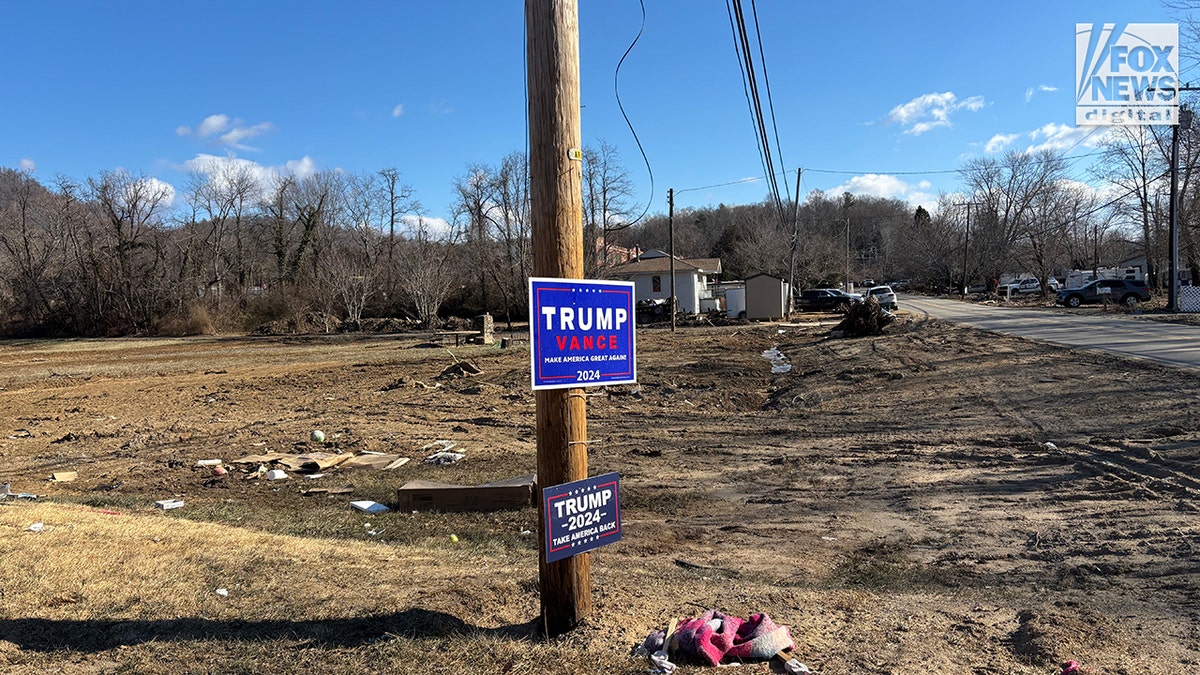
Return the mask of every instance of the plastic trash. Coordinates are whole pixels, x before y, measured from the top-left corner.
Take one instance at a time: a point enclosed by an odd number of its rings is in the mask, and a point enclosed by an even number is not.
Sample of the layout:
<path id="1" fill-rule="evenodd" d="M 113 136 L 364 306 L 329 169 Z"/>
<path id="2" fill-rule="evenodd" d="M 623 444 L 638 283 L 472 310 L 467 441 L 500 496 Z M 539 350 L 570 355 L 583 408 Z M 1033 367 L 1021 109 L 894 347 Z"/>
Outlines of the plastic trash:
<path id="1" fill-rule="evenodd" d="M 226 597 L 229 595 L 229 591 L 225 588 L 219 588 L 214 592 L 218 595 L 222 597 Z"/>
<path id="2" fill-rule="evenodd" d="M 442 451 L 433 454 L 425 458 L 424 463 L 439 466 L 457 463 L 463 459 L 465 455 L 461 453 L 450 452 L 446 451 Z"/>
<path id="3" fill-rule="evenodd" d="M 319 430 L 313 430 L 310 434 L 310 441 L 317 443 L 325 443 L 325 435 L 323 431 Z"/>
<path id="4" fill-rule="evenodd" d="M 184 506 L 184 501 L 177 499 L 166 499 L 164 500 L 160 500 L 155 502 L 157 508 L 165 510 L 180 508 Z"/>
<path id="5" fill-rule="evenodd" d="M 199 467 L 208 467 L 219 466 L 223 464 L 223 460 L 219 459 L 201 459 L 203 460 L 198 460 L 197 465 Z"/>
<path id="6" fill-rule="evenodd" d="M 784 671 L 790 675 L 805 675 L 814 673 L 807 666 L 796 659 L 791 659 L 783 663 Z"/>
<path id="7" fill-rule="evenodd" d="M 31 532 L 41 532 L 45 530 L 45 525 L 41 522 L 37 522 L 30 525 L 27 529 Z"/>
<path id="8" fill-rule="evenodd" d="M 270 481 L 281 480 L 287 479 L 289 476 L 284 470 L 275 469 L 271 470 L 266 473 L 266 479 Z"/>
<path id="9" fill-rule="evenodd" d="M 387 506 L 374 501 L 366 500 L 360 500 L 358 501 L 351 501 L 350 505 L 353 509 L 369 513 L 377 513 L 386 512 L 390 510 Z"/>
<path id="10" fill-rule="evenodd" d="M 676 665 L 669 661 L 667 651 L 659 650 L 650 655 L 648 659 L 653 667 L 653 672 L 665 675 L 669 675 L 677 669 Z"/>

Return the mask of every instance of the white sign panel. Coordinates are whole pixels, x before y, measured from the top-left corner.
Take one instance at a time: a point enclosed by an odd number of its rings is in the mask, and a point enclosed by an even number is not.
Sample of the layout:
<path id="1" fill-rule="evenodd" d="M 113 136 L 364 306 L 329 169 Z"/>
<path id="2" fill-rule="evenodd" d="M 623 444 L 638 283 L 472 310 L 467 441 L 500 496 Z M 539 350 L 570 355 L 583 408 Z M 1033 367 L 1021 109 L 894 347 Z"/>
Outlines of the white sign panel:
<path id="1" fill-rule="evenodd" d="M 1140 24 L 1130 23 L 1096 24 L 1078 23 L 1076 27 L 1077 62 L 1076 67 L 1076 125 L 1177 125 L 1179 56 L 1178 24 Z"/>

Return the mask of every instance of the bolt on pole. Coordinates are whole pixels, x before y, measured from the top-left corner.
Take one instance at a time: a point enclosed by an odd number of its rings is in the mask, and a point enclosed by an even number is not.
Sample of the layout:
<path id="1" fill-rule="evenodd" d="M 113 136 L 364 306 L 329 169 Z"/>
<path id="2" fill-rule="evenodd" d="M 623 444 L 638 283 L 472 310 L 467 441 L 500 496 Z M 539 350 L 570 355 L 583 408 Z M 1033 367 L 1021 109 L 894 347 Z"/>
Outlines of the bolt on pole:
<path id="1" fill-rule="evenodd" d="M 577 0 L 525 0 L 528 99 L 530 194 L 534 276 L 571 279 L 583 279 L 582 184 L 578 11 Z M 536 390 L 537 480 L 538 489 L 587 478 L 587 456 L 586 401 L 582 388 Z M 542 627 L 549 638 L 572 630 L 591 614 L 590 557 L 586 552 L 551 564 L 546 562 L 544 501 L 539 498 L 539 569 Z"/>

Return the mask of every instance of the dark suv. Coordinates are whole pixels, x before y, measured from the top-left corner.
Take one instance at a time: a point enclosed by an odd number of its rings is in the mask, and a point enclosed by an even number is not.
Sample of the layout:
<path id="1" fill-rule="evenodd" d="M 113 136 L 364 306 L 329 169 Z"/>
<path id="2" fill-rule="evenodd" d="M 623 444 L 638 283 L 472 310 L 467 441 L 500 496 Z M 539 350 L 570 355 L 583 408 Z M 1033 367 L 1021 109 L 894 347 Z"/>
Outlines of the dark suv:
<path id="1" fill-rule="evenodd" d="M 851 304 L 863 300 L 861 295 L 847 293 L 837 289 L 810 289 L 801 291 L 797 304 L 800 311 L 845 311 Z"/>
<path id="2" fill-rule="evenodd" d="M 1145 281 L 1140 281 L 1124 279 L 1099 279 L 1079 288 L 1059 290 L 1055 303 L 1071 307 L 1078 307 L 1083 304 L 1090 303 L 1101 303 L 1118 302 L 1127 307 L 1134 307 L 1140 302 L 1150 301 L 1150 291 Z"/>

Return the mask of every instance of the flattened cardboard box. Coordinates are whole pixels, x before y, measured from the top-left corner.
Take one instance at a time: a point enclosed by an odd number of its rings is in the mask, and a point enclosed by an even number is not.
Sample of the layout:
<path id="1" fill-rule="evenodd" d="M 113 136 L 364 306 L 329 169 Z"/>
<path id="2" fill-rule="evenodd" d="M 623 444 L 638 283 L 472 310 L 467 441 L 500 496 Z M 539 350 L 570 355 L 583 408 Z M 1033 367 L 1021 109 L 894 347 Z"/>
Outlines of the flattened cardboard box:
<path id="1" fill-rule="evenodd" d="M 532 474 L 474 486 L 462 486 L 419 480 L 407 483 L 398 489 L 398 508 L 405 510 L 476 511 L 516 509 L 534 505 L 534 486 L 536 474 Z"/>

